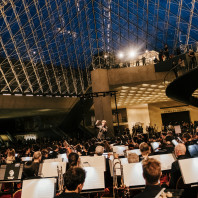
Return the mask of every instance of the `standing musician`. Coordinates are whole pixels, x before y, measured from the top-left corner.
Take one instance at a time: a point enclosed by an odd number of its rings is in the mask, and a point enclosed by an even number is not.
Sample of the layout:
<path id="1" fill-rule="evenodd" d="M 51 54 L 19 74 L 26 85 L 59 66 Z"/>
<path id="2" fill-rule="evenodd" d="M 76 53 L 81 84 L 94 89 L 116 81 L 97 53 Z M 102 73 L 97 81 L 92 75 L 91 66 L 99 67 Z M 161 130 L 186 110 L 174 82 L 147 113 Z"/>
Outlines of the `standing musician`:
<path id="1" fill-rule="evenodd" d="M 102 120 L 101 125 L 98 125 L 100 121 L 101 120 L 97 120 L 95 124 L 95 127 L 98 128 L 99 128 L 99 132 L 97 136 L 98 139 L 105 139 L 106 138 L 107 130 L 108 127 L 106 125 L 106 120 Z"/>

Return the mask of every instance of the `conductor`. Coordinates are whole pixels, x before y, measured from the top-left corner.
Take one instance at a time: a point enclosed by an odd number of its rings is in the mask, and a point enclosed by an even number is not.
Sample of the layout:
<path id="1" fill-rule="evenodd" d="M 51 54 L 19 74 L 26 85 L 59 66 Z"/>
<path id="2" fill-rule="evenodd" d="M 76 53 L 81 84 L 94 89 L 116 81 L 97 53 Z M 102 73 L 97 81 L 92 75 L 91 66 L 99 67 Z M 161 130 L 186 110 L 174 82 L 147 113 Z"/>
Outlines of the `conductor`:
<path id="1" fill-rule="evenodd" d="M 107 130 L 108 127 L 106 125 L 106 120 L 102 120 L 102 122 L 99 120 L 97 120 L 95 124 L 95 127 L 98 128 L 99 128 L 99 132 L 97 136 L 98 139 L 105 139 L 106 138 Z M 99 126 L 100 121 L 101 123 Z"/>

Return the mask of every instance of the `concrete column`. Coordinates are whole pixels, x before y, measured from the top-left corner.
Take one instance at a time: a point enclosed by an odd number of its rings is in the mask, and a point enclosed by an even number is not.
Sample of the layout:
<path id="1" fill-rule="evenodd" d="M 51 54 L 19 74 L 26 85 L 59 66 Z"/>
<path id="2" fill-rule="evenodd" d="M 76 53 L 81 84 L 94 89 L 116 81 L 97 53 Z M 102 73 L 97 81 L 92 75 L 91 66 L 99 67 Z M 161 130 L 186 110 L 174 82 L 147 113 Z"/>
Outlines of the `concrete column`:
<path id="1" fill-rule="evenodd" d="M 110 137 L 114 136 L 113 123 L 112 113 L 111 102 L 111 96 L 104 96 L 106 97 L 101 96 L 100 97 L 96 97 L 93 99 L 94 103 L 94 107 L 96 120 L 105 120 L 107 121 L 108 131 L 107 136 L 111 136 Z M 106 69 L 96 69 L 91 72 L 92 86 L 92 91 L 95 92 L 108 92 L 109 90 L 109 84 L 108 77 L 108 73 Z"/>

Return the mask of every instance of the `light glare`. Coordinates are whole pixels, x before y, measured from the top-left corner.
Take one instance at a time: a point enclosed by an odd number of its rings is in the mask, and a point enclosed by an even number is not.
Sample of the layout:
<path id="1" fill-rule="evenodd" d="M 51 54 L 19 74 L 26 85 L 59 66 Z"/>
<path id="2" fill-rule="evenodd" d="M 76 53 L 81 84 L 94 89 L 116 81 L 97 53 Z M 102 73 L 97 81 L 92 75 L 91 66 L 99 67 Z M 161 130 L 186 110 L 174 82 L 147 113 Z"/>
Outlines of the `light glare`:
<path id="1" fill-rule="evenodd" d="M 120 52 L 118 55 L 118 56 L 121 60 L 124 56 L 123 52 Z"/>

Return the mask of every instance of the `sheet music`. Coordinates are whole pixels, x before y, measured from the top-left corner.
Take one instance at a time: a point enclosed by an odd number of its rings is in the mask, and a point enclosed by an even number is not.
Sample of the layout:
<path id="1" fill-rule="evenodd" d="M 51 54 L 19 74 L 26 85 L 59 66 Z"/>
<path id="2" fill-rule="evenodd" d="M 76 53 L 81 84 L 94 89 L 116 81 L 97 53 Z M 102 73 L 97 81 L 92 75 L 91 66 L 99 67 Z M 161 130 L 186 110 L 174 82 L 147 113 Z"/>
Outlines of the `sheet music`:
<path id="1" fill-rule="evenodd" d="M 99 168 L 91 167 L 86 167 L 82 168 L 86 171 L 86 177 L 85 182 L 83 188 L 83 190 L 88 190 L 99 189 L 103 189 L 105 188 L 104 177 L 104 171 Z"/>
<path id="2" fill-rule="evenodd" d="M 192 158 L 188 159 L 178 160 L 179 164 L 183 179 L 185 184 L 198 183 L 198 158 Z"/>
<path id="3" fill-rule="evenodd" d="M 140 149 L 135 149 L 133 150 L 128 150 L 126 151 L 127 153 L 127 157 L 129 153 L 136 153 L 137 155 L 141 155 Z"/>
<path id="4" fill-rule="evenodd" d="M 97 167 L 103 170 L 104 171 L 106 171 L 106 160 L 104 156 L 82 156 L 80 157 L 81 163 L 82 168 L 85 163 L 87 168 L 87 164 L 91 167 L 96 167 L 97 169 Z"/>
<path id="5" fill-rule="evenodd" d="M 55 194 L 55 187 L 56 179 L 52 178 L 47 178 L 43 179 L 37 179 L 27 180 L 23 180 L 22 190 L 22 194 L 21 198 L 53 198 Z"/>
<path id="6" fill-rule="evenodd" d="M 166 170 L 170 170 L 171 168 L 172 163 L 175 161 L 175 160 L 172 154 L 163 154 L 161 155 L 157 155 L 149 156 L 149 158 L 153 158 L 161 162 L 161 169 L 162 171 Z"/>
<path id="7" fill-rule="evenodd" d="M 127 164 L 128 164 L 128 158 L 120 158 L 121 163 L 122 165 Z"/>
<path id="8" fill-rule="evenodd" d="M 162 143 L 158 142 L 153 142 L 152 141 L 151 146 L 155 153 L 156 152 L 160 150 L 156 149 L 160 147 L 158 146 Z"/>
<path id="9" fill-rule="evenodd" d="M 54 158 L 52 159 L 45 159 L 44 162 L 45 163 L 58 162 L 62 162 L 62 158 Z"/>
<path id="10" fill-rule="evenodd" d="M 41 176 L 44 177 L 58 177 L 57 167 L 58 165 L 59 169 L 60 169 L 62 165 L 62 173 L 64 174 L 66 171 L 66 162 L 52 162 L 50 163 L 43 163 L 42 171 L 41 172 Z"/>
<path id="11" fill-rule="evenodd" d="M 105 156 L 103 157 L 108 158 L 108 156 L 110 153 L 110 156 L 113 155 L 113 152 L 109 152 L 109 153 L 103 153 L 102 156 Z"/>
<path id="12" fill-rule="evenodd" d="M 181 129 L 180 125 L 176 125 L 178 126 L 174 126 L 175 132 L 175 134 L 180 134 L 181 133 Z"/>
<path id="13" fill-rule="evenodd" d="M 66 153 L 62 154 L 59 154 L 58 156 L 59 160 L 61 158 L 63 162 L 68 162 L 68 158 Z"/>
<path id="14" fill-rule="evenodd" d="M 127 187 L 132 186 L 138 186 L 145 185 L 145 181 L 143 177 L 142 163 L 140 162 L 141 163 L 137 163 L 125 164 L 123 165 L 123 169 L 124 183 Z"/>
<path id="15" fill-rule="evenodd" d="M 22 159 L 21 157 L 22 161 L 27 162 L 28 161 L 32 161 L 32 157 L 22 157 Z"/>
<path id="16" fill-rule="evenodd" d="M 119 146 L 113 146 L 113 152 L 115 152 L 120 156 L 124 156 L 124 150 L 128 150 L 128 146 L 121 145 Z"/>

